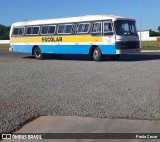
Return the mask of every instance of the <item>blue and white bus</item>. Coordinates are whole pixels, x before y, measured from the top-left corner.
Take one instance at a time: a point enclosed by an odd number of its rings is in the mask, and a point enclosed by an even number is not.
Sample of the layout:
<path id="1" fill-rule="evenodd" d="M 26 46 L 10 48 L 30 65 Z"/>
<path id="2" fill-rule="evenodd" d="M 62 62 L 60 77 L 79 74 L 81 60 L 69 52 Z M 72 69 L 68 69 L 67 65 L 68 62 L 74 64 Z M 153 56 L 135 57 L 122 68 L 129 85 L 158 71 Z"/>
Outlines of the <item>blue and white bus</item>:
<path id="1" fill-rule="evenodd" d="M 139 39 L 136 28 L 136 22 L 134 19 L 130 19 L 117 16 L 109 15 L 89 15 L 87 16 L 75 17 L 67 18 L 53 19 L 39 20 L 19 22 L 12 24 L 10 32 L 10 51 L 16 52 L 31 53 L 35 58 L 39 60 L 44 58 L 44 54 L 89 54 L 92 60 L 97 61 L 101 61 L 102 55 L 106 55 L 110 56 L 113 60 L 117 60 L 121 54 L 135 53 L 140 52 Z"/>

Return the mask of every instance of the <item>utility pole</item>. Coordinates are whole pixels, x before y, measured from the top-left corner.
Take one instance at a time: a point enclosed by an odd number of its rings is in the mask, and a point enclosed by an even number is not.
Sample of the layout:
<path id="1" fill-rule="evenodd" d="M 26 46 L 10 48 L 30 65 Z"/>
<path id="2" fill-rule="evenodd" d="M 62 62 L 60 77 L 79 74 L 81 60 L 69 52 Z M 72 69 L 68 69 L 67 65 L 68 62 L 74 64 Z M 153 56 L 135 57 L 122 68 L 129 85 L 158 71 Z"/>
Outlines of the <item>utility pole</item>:
<path id="1" fill-rule="evenodd" d="M 142 29 L 142 0 L 140 0 L 140 48 L 142 48 L 142 43 L 141 38 L 142 40 L 142 33 L 141 35 Z"/>

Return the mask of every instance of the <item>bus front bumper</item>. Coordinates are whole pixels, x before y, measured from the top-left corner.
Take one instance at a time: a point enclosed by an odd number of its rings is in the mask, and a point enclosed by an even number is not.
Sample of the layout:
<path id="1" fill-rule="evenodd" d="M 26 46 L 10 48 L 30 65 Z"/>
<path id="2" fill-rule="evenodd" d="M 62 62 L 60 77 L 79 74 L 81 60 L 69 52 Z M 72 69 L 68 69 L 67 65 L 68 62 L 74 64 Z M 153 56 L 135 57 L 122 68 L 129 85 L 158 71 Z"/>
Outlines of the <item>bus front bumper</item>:
<path id="1" fill-rule="evenodd" d="M 130 54 L 139 53 L 141 51 L 140 48 L 135 48 L 137 49 L 116 49 L 116 54 Z"/>

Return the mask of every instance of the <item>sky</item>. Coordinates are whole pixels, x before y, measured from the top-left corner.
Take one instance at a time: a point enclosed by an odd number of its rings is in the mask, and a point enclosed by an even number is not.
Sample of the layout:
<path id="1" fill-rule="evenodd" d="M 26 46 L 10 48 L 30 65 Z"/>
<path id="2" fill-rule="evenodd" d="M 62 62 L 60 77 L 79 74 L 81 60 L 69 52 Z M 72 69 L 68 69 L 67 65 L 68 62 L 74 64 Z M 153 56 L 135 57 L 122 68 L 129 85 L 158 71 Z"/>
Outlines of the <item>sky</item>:
<path id="1" fill-rule="evenodd" d="M 135 19 L 137 22 L 137 29 L 139 29 L 140 25 L 140 0 L 0 0 L 0 24 L 7 26 L 10 26 L 12 23 L 20 21 L 29 20 L 45 19 L 56 18 L 72 17 L 77 16 L 104 14 L 115 15 Z M 142 0 L 142 28 L 143 30 L 147 30 L 151 29 L 155 31 L 159 31 L 157 29 L 160 24 L 160 13 L 159 15 L 160 0 Z"/>

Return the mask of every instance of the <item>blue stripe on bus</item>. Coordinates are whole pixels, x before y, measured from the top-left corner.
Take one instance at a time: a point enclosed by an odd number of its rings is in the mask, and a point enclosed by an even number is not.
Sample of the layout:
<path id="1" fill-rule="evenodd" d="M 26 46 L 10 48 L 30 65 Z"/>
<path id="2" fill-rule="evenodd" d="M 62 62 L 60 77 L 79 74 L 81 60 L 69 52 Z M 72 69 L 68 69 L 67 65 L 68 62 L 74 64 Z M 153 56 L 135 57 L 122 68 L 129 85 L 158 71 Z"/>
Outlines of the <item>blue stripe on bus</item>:
<path id="1" fill-rule="evenodd" d="M 30 45 L 11 45 L 11 47 L 13 50 L 13 52 L 17 52 L 28 53 L 32 53 L 32 49 L 34 47 Z"/>
<path id="2" fill-rule="evenodd" d="M 92 45 L 54 45 L 56 46 L 52 45 L 39 45 L 39 49 L 40 48 L 42 53 L 49 53 L 66 54 L 89 54 L 89 50 L 91 46 Z M 31 53 L 32 53 L 32 51 L 33 45 L 12 45 L 11 47 L 15 53 L 16 52 Z M 115 45 L 98 45 L 98 46 L 100 49 L 103 55 L 104 54 L 116 54 L 116 50 Z"/>

